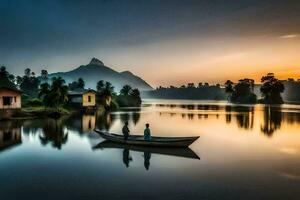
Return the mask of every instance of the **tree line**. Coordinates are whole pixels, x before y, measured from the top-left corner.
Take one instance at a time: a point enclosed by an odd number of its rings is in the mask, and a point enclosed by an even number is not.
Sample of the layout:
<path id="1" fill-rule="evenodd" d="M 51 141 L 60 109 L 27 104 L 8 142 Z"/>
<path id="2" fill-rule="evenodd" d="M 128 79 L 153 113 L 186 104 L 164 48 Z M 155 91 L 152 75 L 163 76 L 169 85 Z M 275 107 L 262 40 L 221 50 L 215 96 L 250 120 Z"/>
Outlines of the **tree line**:
<path id="1" fill-rule="evenodd" d="M 81 78 L 67 85 L 65 80 L 60 77 L 55 77 L 50 80 L 49 79 L 47 70 L 41 70 L 40 77 L 37 77 L 35 73 L 30 70 L 32 69 L 26 68 L 23 76 L 15 76 L 7 71 L 5 66 L 0 67 L 0 78 L 1 82 L 5 85 L 9 84 L 14 86 L 22 91 L 22 100 L 24 104 L 39 105 L 41 104 L 47 107 L 59 108 L 67 103 L 68 99 L 68 92 L 72 90 L 85 89 L 85 81 Z M 103 105 L 107 109 L 111 109 L 115 107 L 122 106 L 139 106 L 141 103 L 141 99 L 139 90 L 133 88 L 129 85 L 124 85 L 117 95 L 116 91 L 115 93 L 114 87 L 109 81 L 98 80 L 96 87 L 97 96 L 99 97 L 97 103 Z"/>
<path id="2" fill-rule="evenodd" d="M 159 86 L 153 91 L 144 92 L 143 95 L 149 98 L 153 98 L 190 99 L 213 100 L 227 100 L 233 103 L 255 103 L 278 104 L 282 104 L 283 102 L 282 94 L 285 90 L 284 82 L 288 82 L 293 87 L 292 89 L 297 88 L 297 91 L 299 91 L 300 87 L 300 80 L 289 79 L 286 81 L 281 81 L 275 77 L 274 73 L 269 73 L 262 77 L 261 80 L 260 92 L 262 95 L 262 99 L 258 99 L 256 94 L 254 92 L 255 87 L 255 83 L 253 79 L 247 78 L 242 79 L 235 83 L 228 79 L 223 85 L 219 84 L 211 85 L 206 82 L 201 82 L 197 84 L 191 83 L 186 84 L 188 85 L 182 85 L 179 87 L 173 86 L 165 87 Z M 294 94 L 292 99 L 296 99 L 300 100 L 300 98 Z M 287 94 L 290 96 L 292 94 Z M 298 88 L 295 85 L 299 86 Z"/>
<path id="3" fill-rule="evenodd" d="M 273 104 L 280 104 L 284 103 L 282 98 L 281 93 L 283 93 L 285 89 L 283 82 L 275 77 L 274 73 L 268 73 L 267 75 L 262 77 L 261 80 L 262 86 L 261 84 L 260 91 L 261 93 L 263 98 L 258 100 L 256 94 L 254 94 L 254 89 L 255 83 L 253 79 L 249 79 L 247 78 L 239 80 L 238 83 L 233 83 L 232 81 L 228 80 L 226 81 L 225 86 L 225 91 L 229 94 L 228 99 L 230 102 L 237 103 L 255 103 L 260 102 L 258 103 Z"/>

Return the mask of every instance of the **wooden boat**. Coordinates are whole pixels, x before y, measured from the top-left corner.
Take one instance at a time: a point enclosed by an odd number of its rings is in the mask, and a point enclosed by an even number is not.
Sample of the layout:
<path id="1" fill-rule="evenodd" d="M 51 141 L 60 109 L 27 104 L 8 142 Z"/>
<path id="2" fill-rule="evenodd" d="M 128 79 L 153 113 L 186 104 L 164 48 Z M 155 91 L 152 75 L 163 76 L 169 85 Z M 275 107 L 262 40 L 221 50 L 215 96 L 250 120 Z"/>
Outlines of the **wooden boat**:
<path id="1" fill-rule="evenodd" d="M 188 147 L 155 147 L 136 145 L 132 145 L 117 143 L 106 140 L 93 147 L 94 150 L 99 149 L 125 149 L 138 152 L 145 152 L 149 153 L 165 155 L 172 156 L 188 158 L 195 159 L 200 159 L 198 155 Z"/>
<path id="2" fill-rule="evenodd" d="M 199 136 L 193 137 L 160 137 L 152 136 L 152 137 L 151 141 L 146 141 L 143 136 L 139 135 L 130 135 L 127 140 L 125 140 L 123 135 L 115 134 L 102 131 L 95 129 L 94 131 L 96 132 L 105 139 L 114 142 L 123 144 L 138 145 L 146 146 L 165 147 L 187 147 L 190 145 L 199 138 Z"/>

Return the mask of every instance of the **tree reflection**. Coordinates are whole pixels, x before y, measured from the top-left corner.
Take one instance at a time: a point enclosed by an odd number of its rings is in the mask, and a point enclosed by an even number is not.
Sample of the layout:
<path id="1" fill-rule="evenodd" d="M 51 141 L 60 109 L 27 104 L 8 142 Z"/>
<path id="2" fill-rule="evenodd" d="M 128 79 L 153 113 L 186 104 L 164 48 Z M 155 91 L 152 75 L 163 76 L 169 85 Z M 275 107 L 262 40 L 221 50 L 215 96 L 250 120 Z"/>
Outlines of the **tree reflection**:
<path id="1" fill-rule="evenodd" d="M 282 121 L 282 114 L 281 109 L 280 107 L 276 107 L 266 106 L 263 111 L 263 121 L 261 125 L 261 132 L 270 137 L 271 137 L 277 129 L 280 129 Z"/>
<path id="2" fill-rule="evenodd" d="M 103 112 L 105 113 L 100 113 L 97 116 L 96 125 L 98 129 L 103 130 L 109 130 L 111 127 L 113 123 L 116 119 L 115 115 L 113 115 L 107 112 Z"/>
<path id="3" fill-rule="evenodd" d="M 129 122 L 130 118 L 130 114 L 128 113 L 120 113 L 119 115 L 120 119 L 123 124 L 126 122 Z"/>
<path id="4" fill-rule="evenodd" d="M 226 106 L 225 108 L 226 114 L 225 119 L 226 117 L 226 123 L 229 124 L 230 124 L 232 119 L 231 116 L 231 110 L 232 106 Z"/>
<path id="5" fill-rule="evenodd" d="M 236 107 L 237 114 L 236 115 L 236 119 L 238 127 L 246 129 L 252 129 L 254 124 L 254 108 L 252 107 Z"/>
<path id="6" fill-rule="evenodd" d="M 126 122 L 130 122 L 131 120 L 134 125 L 138 124 L 138 121 L 139 123 L 141 113 L 140 112 L 140 108 L 132 110 L 128 111 L 130 112 L 123 113 L 119 113 L 119 117 L 122 123 L 124 124 Z"/>
<path id="7" fill-rule="evenodd" d="M 133 112 L 132 115 L 132 120 L 135 125 L 138 124 L 138 123 L 140 119 L 140 111 L 135 111 L 137 112 Z"/>
<path id="8" fill-rule="evenodd" d="M 63 120 L 61 119 L 46 119 L 42 128 L 43 129 L 43 133 L 39 136 L 41 142 L 44 146 L 50 143 L 54 148 L 61 149 L 63 144 L 66 144 L 68 140 L 68 134 L 65 130 L 63 124 Z"/>

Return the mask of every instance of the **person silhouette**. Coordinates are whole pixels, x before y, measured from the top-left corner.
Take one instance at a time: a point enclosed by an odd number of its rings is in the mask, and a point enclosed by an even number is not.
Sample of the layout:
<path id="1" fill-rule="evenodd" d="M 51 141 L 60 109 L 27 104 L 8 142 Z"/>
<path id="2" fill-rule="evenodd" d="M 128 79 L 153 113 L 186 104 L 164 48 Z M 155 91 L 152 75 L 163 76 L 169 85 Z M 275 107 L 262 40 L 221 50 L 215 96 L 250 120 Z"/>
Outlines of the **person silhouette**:
<path id="1" fill-rule="evenodd" d="M 146 125 L 146 127 L 144 131 L 144 140 L 150 141 L 151 139 L 151 133 L 148 122 Z"/>
<path id="2" fill-rule="evenodd" d="M 122 132 L 124 136 L 124 139 L 127 140 L 129 136 L 130 131 L 128 127 L 128 122 L 125 122 L 125 123 L 122 129 Z"/>

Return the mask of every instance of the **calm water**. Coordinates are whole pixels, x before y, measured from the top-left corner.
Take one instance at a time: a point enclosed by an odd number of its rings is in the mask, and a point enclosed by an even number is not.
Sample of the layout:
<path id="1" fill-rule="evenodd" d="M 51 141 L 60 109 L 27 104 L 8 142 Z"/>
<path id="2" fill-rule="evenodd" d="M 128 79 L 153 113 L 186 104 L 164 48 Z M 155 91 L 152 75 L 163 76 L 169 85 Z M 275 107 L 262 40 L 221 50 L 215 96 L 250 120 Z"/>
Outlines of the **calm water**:
<path id="1" fill-rule="evenodd" d="M 0 122 L 0 199 L 6 199 L 186 199 L 300 199 L 300 106 L 285 105 L 280 107 L 248 106 L 235 106 L 224 103 L 187 101 L 146 101 L 142 108 L 128 109 L 108 114 L 93 113 L 75 114 L 56 121 L 52 119 L 44 119 Z M 128 148 L 110 143 L 104 142 L 102 138 L 92 131 L 95 127 L 113 132 L 119 132 L 123 123 L 128 120 L 132 133 L 141 134 L 146 122 L 150 123 L 153 135 L 168 136 L 201 136 L 198 140 L 188 148 L 178 151 L 166 149 L 152 150 L 141 148 Z"/>

